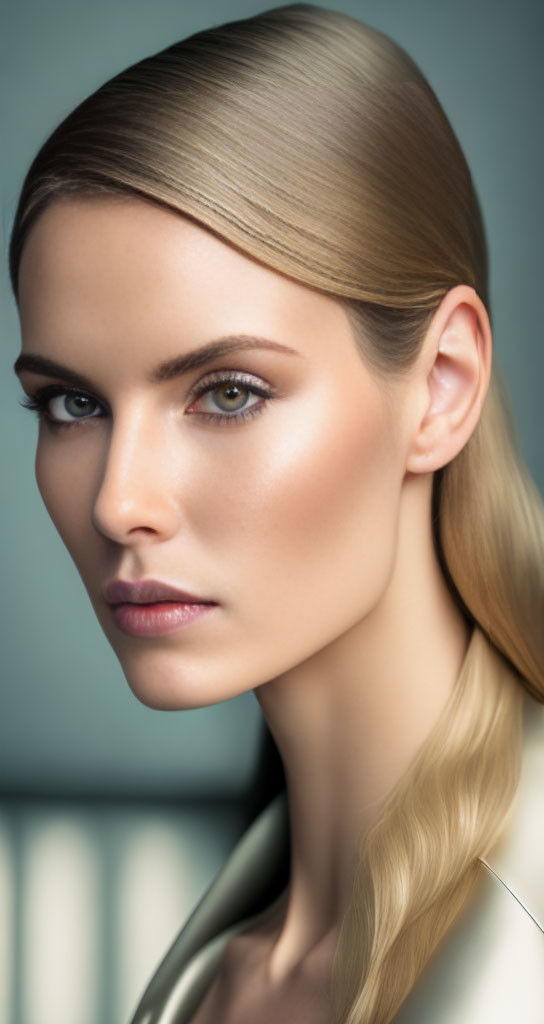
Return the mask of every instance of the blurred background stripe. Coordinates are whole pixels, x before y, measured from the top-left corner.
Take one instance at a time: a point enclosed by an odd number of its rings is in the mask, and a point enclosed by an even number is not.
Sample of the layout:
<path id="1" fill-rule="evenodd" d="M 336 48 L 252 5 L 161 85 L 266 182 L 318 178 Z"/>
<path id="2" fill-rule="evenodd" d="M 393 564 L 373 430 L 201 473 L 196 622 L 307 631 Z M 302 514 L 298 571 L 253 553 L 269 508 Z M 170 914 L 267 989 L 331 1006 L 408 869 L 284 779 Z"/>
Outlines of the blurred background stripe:
<path id="1" fill-rule="evenodd" d="M 128 1021 L 152 973 L 244 828 L 247 808 L 239 801 L 216 801 L 157 806 L 131 802 L 86 801 L 83 806 L 59 801 L 27 802 L 17 798 L 0 816 L 0 1022 L 12 1024 L 121 1024 Z"/>

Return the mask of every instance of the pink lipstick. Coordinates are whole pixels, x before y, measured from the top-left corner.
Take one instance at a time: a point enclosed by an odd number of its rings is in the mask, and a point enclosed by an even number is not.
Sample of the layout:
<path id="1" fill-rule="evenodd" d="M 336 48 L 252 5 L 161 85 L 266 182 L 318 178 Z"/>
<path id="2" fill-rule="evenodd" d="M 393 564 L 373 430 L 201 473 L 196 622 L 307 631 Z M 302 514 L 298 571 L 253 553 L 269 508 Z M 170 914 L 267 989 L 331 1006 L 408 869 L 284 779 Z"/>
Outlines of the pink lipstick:
<path id="1" fill-rule="evenodd" d="M 149 637 L 159 637 L 175 632 L 202 617 L 213 608 L 217 606 L 217 602 L 207 600 L 159 581 L 145 579 L 133 582 L 116 579 L 109 582 L 104 589 L 104 598 L 112 608 L 115 621 L 120 630 L 132 636 Z"/>

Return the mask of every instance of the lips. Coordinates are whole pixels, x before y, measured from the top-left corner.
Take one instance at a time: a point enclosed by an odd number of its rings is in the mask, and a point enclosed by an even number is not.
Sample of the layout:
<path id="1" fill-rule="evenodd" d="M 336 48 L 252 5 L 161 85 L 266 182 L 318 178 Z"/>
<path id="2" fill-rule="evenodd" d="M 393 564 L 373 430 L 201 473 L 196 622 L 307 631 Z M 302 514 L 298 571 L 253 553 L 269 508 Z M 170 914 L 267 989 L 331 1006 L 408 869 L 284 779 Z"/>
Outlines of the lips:
<path id="1" fill-rule="evenodd" d="M 167 602 L 194 604 L 216 604 L 216 602 L 208 600 L 185 591 L 178 589 L 160 581 L 150 580 L 141 580 L 133 582 L 117 579 L 108 582 L 104 589 L 104 596 L 107 603 L 114 605 L 127 603 L 138 604 L 149 604 Z"/>

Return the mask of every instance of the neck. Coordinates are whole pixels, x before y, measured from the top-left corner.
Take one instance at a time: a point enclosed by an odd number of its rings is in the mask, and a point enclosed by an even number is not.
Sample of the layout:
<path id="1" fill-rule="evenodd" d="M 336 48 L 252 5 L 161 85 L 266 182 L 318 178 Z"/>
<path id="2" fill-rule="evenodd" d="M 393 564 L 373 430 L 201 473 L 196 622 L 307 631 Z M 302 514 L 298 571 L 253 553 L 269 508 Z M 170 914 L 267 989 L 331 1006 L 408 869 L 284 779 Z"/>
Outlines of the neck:
<path id="1" fill-rule="evenodd" d="M 387 588 L 371 612 L 333 642 L 293 669 L 262 685 L 255 691 L 283 760 L 286 775 L 291 825 L 291 880 L 281 904 L 280 926 L 269 963 L 269 978 L 280 981 L 314 951 L 333 950 L 341 920 L 349 902 L 360 841 L 376 819 L 384 800 L 407 769 L 441 714 L 455 685 L 467 648 L 470 631 L 448 589 L 439 566 L 432 539 L 430 509 L 431 478 L 409 477 L 404 484 L 396 560 Z"/>

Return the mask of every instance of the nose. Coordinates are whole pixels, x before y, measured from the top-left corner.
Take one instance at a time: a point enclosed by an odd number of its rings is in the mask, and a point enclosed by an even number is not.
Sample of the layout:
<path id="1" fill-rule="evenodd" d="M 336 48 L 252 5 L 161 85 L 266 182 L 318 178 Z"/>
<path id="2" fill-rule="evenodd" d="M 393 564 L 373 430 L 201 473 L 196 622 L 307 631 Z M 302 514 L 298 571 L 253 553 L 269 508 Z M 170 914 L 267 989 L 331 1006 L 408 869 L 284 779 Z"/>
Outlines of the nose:
<path id="1" fill-rule="evenodd" d="M 166 442 L 164 425 L 151 415 L 146 415 L 141 412 L 127 413 L 112 425 L 109 444 L 105 454 L 103 471 L 92 509 L 92 521 L 96 531 L 121 544 L 149 543 L 167 539 L 175 534 L 179 526 L 179 508 L 173 488 L 173 481 L 176 477 L 172 461 L 172 449 Z"/>

